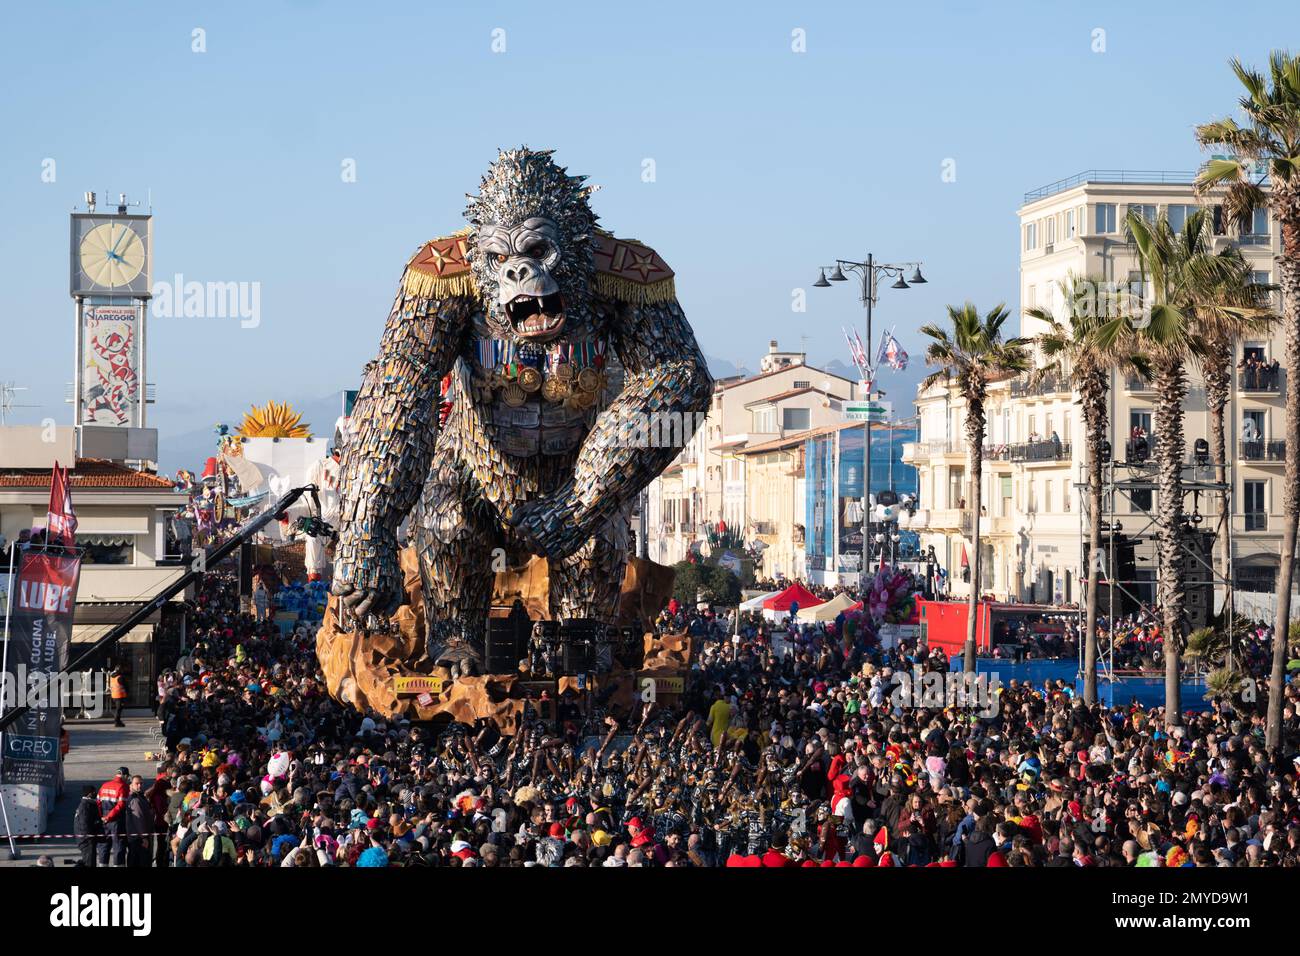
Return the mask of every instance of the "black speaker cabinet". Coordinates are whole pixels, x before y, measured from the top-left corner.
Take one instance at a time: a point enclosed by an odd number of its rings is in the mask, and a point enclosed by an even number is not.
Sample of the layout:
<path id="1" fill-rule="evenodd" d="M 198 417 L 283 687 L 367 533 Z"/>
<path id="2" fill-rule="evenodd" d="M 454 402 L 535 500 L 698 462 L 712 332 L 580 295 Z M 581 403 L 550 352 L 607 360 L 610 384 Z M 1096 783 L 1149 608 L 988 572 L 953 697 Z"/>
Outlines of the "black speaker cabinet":
<path id="1" fill-rule="evenodd" d="M 595 670 L 599 655 L 599 647 L 605 643 L 606 627 L 603 623 L 592 619 L 572 619 L 562 623 L 560 627 L 560 673 L 567 675 L 585 674 Z"/>
<path id="2" fill-rule="evenodd" d="M 518 671 L 520 661 L 526 656 L 531 627 L 531 622 L 521 601 L 517 600 L 511 606 L 500 605 L 491 607 L 488 614 L 484 648 L 485 672 L 491 674 L 510 674 Z"/>

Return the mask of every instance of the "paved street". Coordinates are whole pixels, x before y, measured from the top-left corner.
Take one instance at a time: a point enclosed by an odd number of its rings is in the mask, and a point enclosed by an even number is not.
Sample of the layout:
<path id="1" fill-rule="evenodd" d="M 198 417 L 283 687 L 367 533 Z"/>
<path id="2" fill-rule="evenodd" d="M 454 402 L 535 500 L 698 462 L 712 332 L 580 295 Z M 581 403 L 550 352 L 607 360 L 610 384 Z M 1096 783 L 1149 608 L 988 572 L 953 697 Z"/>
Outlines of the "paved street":
<path id="1" fill-rule="evenodd" d="M 110 719 L 70 723 L 70 750 L 65 762 L 65 787 L 49 818 L 47 834 L 68 834 L 72 832 L 74 815 L 82 787 L 88 784 L 97 786 L 108 779 L 119 766 L 125 765 L 134 773 L 141 773 L 147 780 L 151 780 L 154 763 L 144 759 L 146 753 L 159 748 L 155 733 L 159 724 L 147 710 L 141 709 L 125 717 L 126 728 L 115 728 Z M 7 844 L 0 847 L 0 866 L 32 866 L 41 853 L 49 854 L 60 867 L 78 859 L 75 838 L 69 837 L 17 841 L 22 858 L 11 861 Z"/>

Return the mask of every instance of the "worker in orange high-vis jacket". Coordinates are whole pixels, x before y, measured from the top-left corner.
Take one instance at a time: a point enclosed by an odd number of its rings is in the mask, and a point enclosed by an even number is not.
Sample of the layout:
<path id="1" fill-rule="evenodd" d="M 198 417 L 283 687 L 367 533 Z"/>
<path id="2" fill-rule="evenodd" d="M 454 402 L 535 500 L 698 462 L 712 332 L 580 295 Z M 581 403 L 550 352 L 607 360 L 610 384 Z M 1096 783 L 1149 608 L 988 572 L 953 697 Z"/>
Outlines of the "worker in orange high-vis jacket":
<path id="1" fill-rule="evenodd" d="M 123 728 L 122 714 L 128 695 L 126 680 L 119 667 L 114 667 L 110 673 L 110 694 L 112 701 L 112 712 L 115 726 Z"/>

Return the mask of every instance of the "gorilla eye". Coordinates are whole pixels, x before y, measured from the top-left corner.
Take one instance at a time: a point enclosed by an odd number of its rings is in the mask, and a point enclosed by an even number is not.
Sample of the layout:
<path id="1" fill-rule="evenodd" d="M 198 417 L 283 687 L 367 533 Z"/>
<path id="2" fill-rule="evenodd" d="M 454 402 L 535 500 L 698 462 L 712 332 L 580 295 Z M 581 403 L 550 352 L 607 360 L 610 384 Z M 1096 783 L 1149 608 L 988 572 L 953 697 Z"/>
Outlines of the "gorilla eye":
<path id="1" fill-rule="evenodd" d="M 505 254 L 501 253 L 494 254 L 495 261 L 499 264 L 505 263 L 509 257 Z"/>
<path id="2" fill-rule="evenodd" d="M 542 259 L 547 255 L 548 249 L 548 245 L 542 241 L 529 246 L 525 253 L 531 258 Z"/>

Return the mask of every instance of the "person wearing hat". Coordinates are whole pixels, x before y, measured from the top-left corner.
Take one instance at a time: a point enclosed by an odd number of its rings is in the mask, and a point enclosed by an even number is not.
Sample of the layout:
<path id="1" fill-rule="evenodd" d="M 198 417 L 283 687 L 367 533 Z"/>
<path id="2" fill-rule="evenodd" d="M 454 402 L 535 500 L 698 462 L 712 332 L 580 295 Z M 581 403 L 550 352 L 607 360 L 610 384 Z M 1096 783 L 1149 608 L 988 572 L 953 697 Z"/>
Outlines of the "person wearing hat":
<path id="1" fill-rule="evenodd" d="M 114 777 L 100 786 L 97 797 L 103 828 L 104 839 L 99 848 L 99 866 L 110 866 L 110 856 L 114 866 L 121 867 L 126 866 L 126 843 L 123 837 L 123 816 L 129 792 L 130 771 L 126 766 L 119 767 Z"/>
<path id="2" fill-rule="evenodd" d="M 96 796 L 96 788 L 92 785 L 88 785 L 83 788 L 82 796 L 74 815 L 74 832 L 77 836 L 80 856 L 79 867 L 96 867 L 96 848 L 104 829 Z"/>
<path id="3" fill-rule="evenodd" d="M 111 703 L 114 726 L 120 728 L 125 726 L 122 720 L 122 713 L 128 697 L 128 692 L 126 680 L 120 667 L 116 666 L 109 673 Z"/>

